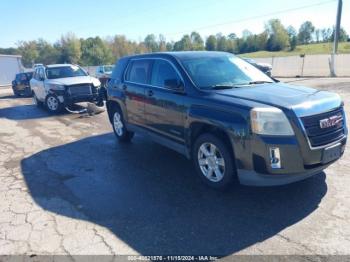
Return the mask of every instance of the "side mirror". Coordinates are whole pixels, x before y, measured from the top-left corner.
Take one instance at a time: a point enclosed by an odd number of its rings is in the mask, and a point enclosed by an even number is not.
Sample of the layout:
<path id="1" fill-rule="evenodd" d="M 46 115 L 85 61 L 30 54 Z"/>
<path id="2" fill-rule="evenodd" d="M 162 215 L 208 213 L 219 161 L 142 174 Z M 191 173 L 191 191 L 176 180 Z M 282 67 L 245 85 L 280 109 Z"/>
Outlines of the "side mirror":
<path id="1" fill-rule="evenodd" d="M 181 91 L 183 90 L 183 83 L 177 79 L 166 79 L 164 82 L 164 86 L 167 88 L 174 90 Z"/>

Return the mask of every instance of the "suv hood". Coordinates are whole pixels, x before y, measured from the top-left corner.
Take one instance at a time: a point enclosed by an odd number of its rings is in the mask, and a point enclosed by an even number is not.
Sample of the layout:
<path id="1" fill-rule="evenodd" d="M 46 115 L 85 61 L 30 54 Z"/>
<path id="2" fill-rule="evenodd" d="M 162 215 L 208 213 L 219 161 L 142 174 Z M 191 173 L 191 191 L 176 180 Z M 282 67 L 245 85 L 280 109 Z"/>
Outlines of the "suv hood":
<path id="1" fill-rule="evenodd" d="M 311 88 L 280 83 L 273 83 L 269 84 L 263 84 L 226 90 L 217 91 L 217 94 L 224 96 L 239 98 L 281 108 L 282 109 L 293 110 L 299 117 L 304 116 L 317 114 L 331 110 L 338 107 L 342 104 L 342 100 L 338 94 L 325 91 L 321 91 Z"/>
<path id="2" fill-rule="evenodd" d="M 78 77 L 73 77 L 54 79 L 48 79 L 47 78 L 46 83 L 51 84 L 62 85 L 66 86 L 82 84 L 92 84 L 97 87 L 98 86 L 102 85 L 101 84 L 99 80 L 93 77 L 89 76 L 82 76 Z"/>

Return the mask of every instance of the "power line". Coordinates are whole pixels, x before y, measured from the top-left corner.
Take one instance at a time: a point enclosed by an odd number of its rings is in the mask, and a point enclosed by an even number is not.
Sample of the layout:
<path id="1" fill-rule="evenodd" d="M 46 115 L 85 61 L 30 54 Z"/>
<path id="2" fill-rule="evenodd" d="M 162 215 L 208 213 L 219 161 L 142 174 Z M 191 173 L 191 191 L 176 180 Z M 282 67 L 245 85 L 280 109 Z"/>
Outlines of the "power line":
<path id="1" fill-rule="evenodd" d="M 285 13 L 292 12 L 303 9 L 307 9 L 312 7 L 319 6 L 335 2 L 337 0 L 331 0 L 327 1 L 321 2 L 314 4 L 306 5 L 304 6 L 287 9 L 269 13 L 250 17 L 245 18 L 241 19 L 233 20 L 221 23 L 204 26 L 192 29 L 193 30 L 188 30 L 170 34 L 167 34 L 167 36 L 173 36 L 175 35 L 187 33 L 191 31 L 203 30 L 204 29 L 216 27 L 220 26 L 225 25 L 243 22 L 257 19 L 261 18 L 275 15 Z"/>

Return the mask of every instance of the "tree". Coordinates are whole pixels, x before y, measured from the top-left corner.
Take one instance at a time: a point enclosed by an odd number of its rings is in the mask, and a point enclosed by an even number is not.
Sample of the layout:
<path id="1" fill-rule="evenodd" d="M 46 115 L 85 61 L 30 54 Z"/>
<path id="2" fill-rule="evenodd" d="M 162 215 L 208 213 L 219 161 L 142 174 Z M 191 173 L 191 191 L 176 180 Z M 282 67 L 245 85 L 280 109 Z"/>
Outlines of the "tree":
<path id="1" fill-rule="evenodd" d="M 174 50 L 177 51 L 188 51 L 192 50 L 192 46 L 191 37 L 188 35 L 184 35 L 180 41 L 176 42 L 175 42 L 174 46 Z"/>
<path id="2" fill-rule="evenodd" d="M 158 38 L 158 47 L 159 51 L 161 51 L 162 52 L 167 50 L 166 43 L 167 45 L 166 40 L 166 39 L 164 35 L 160 34 Z"/>
<path id="3" fill-rule="evenodd" d="M 127 38 L 123 35 L 115 35 L 113 38 L 108 40 L 108 45 L 111 50 L 113 58 L 118 60 L 120 58 L 129 55 L 137 53 L 142 53 L 149 52 L 149 50 L 145 43 L 143 42 L 138 45 L 126 39 Z"/>
<path id="4" fill-rule="evenodd" d="M 216 50 L 219 51 L 223 51 L 223 52 L 227 51 L 227 41 L 226 36 L 225 36 L 221 34 L 217 34 L 216 36 L 217 40 L 215 41 L 217 41 L 217 45 Z"/>
<path id="5" fill-rule="evenodd" d="M 207 38 L 206 43 L 206 50 L 209 51 L 215 51 L 217 46 L 217 40 L 215 36 L 213 35 L 211 35 Z"/>
<path id="6" fill-rule="evenodd" d="M 300 27 L 298 35 L 298 39 L 301 44 L 309 44 L 312 40 L 312 36 L 315 30 L 315 28 L 312 23 L 313 22 L 307 21 L 300 26 Z"/>
<path id="7" fill-rule="evenodd" d="M 37 45 L 36 41 L 27 41 L 29 42 L 22 41 L 17 44 L 18 46 L 19 53 L 21 54 L 22 58 L 22 62 L 25 67 L 32 67 L 33 65 L 37 60 L 39 56 L 39 53 L 37 49 Z"/>
<path id="8" fill-rule="evenodd" d="M 65 63 L 71 63 L 76 64 L 79 62 L 81 55 L 81 44 L 79 39 L 72 33 L 69 33 L 61 37 L 61 39 L 58 44 L 57 47 L 59 47 L 61 53 L 60 62 Z"/>
<path id="9" fill-rule="evenodd" d="M 202 38 L 199 33 L 195 32 L 192 32 L 190 37 L 191 39 L 192 50 L 204 50 L 204 42 Z"/>
<path id="10" fill-rule="evenodd" d="M 232 33 L 227 36 L 226 49 L 226 51 L 232 53 L 239 53 L 238 46 L 237 41 L 238 43 L 238 38 L 236 34 Z"/>
<path id="11" fill-rule="evenodd" d="M 174 49 L 174 42 L 168 42 L 166 45 L 166 50 L 169 51 L 173 51 Z"/>
<path id="12" fill-rule="evenodd" d="M 345 42 L 347 41 L 349 37 L 347 33 L 343 27 L 341 27 L 339 33 L 339 42 Z M 330 41 L 334 41 L 335 29 L 336 28 L 333 28 L 332 33 L 330 37 Z"/>
<path id="13" fill-rule="evenodd" d="M 289 41 L 290 49 L 291 51 L 295 50 L 295 49 L 297 45 L 297 34 L 296 30 L 293 26 L 289 26 L 287 29 L 287 32 L 289 37 Z"/>
<path id="14" fill-rule="evenodd" d="M 321 34 L 322 40 L 323 42 L 327 42 L 331 41 L 331 38 L 333 33 L 332 29 L 328 28 L 324 28 L 322 29 L 321 30 Z"/>
<path id="15" fill-rule="evenodd" d="M 289 46 L 289 36 L 287 31 L 284 27 L 279 19 L 271 19 L 266 25 L 266 31 L 269 37 L 268 38 L 266 48 L 270 51 L 279 51 L 284 49 Z"/>
<path id="16" fill-rule="evenodd" d="M 155 52 L 159 51 L 159 47 L 155 36 L 154 34 L 151 34 L 147 35 L 144 41 L 145 46 L 146 46 L 150 53 L 151 52 Z"/>
<path id="17" fill-rule="evenodd" d="M 98 37 L 93 38 L 91 37 L 87 39 L 81 39 L 81 48 L 82 56 L 81 54 L 80 64 L 83 65 L 93 65 L 110 64 L 114 62 L 112 57 L 112 53 L 110 48 L 108 48 L 106 43 L 99 37 Z"/>
<path id="18" fill-rule="evenodd" d="M 60 57 L 60 53 L 59 49 L 55 48 L 52 44 L 48 42 L 43 39 L 38 39 L 36 42 L 36 47 L 39 54 L 38 59 L 35 61 L 38 63 L 48 64 L 52 64 L 57 63 Z"/>

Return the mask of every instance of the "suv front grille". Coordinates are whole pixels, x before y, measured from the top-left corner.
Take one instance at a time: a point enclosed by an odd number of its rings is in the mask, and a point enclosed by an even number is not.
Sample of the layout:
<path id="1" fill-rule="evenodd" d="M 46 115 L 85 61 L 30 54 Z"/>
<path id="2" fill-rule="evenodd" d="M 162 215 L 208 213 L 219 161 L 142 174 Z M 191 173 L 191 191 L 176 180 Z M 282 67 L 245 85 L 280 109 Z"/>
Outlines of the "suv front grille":
<path id="1" fill-rule="evenodd" d="M 337 109 L 329 112 L 311 116 L 303 117 L 302 116 L 301 120 L 304 126 L 305 130 L 309 140 L 312 147 L 317 147 L 327 145 L 334 142 L 339 140 L 345 136 L 345 126 L 343 106 Z M 321 128 L 321 120 L 328 119 L 335 116 L 339 116 L 340 122 L 336 125 L 331 127 L 325 128 Z"/>
<path id="2" fill-rule="evenodd" d="M 89 95 L 93 94 L 92 93 L 91 85 L 89 84 L 79 84 L 77 85 L 72 85 L 68 87 L 68 91 L 71 95 L 76 96 Z"/>

